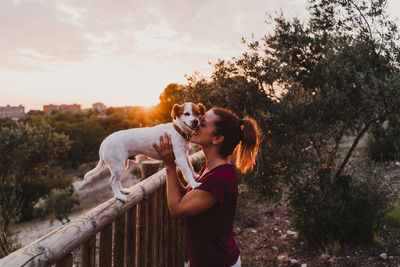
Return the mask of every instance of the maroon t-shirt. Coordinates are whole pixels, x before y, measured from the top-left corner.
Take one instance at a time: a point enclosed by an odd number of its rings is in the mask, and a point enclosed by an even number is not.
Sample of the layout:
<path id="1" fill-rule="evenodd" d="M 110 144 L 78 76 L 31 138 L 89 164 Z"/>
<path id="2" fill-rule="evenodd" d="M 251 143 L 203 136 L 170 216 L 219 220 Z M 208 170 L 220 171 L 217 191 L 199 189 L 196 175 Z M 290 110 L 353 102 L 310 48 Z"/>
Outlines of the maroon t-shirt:
<path id="1" fill-rule="evenodd" d="M 190 267 L 226 267 L 235 264 L 239 256 L 240 252 L 233 236 L 233 220 L 235 215 L 238 191 L 238 186 L 235 166 L 231 163 L 218 166 L 202 176 L 197 181 L 203 183 L 194 190 L 203 190 L 211 193 L 218 202 L 213 207 L 199 214 L 186 218 L 186 241 L 190 263 Z M 201 175 L 206 167 L 204 165 L 199 174 Z M 193 189 L 188 185 L 187 193 Z"/>

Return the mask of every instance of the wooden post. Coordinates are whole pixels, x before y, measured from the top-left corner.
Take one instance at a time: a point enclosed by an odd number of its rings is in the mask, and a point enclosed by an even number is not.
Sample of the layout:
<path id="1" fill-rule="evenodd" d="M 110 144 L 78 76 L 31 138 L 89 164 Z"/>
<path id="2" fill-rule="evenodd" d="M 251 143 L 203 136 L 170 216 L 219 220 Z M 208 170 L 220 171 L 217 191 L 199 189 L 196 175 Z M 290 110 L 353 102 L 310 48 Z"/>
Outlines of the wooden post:
<path id="1" fill-rule="evenodd" d="M 166 203 L 165 202 L 165 186 L 163 186 L 163 187 L 159 189 L 159 209 L 159 215 L 158 219 L 159 231 L 158 229 L 159 234 L 158 251 L 159 251 L 158 256 L 158 265 L 161 266 L 166 266 L 164 255 L 165 246 L 164 239 L 164 227 L 165 207 Z"/>
<path id="2" fill-rule="evenodd" d="M 154 194 L 151 194 L 146 204 L 146 238 L 147 242 L 146 247 L 146 266 L 153 266 L 153 257 L 152 259 L 153 253 L 153 219 L 154 215 L 153 210 Z"/>
<path id="3" fill-rule="evenodd" d="M 175 220 L 170 216 L 168 216 L 168 264 L 171 266 L 176 266 L 175 257 L 176 248 L 175 247 Z"/>
<path id="4" fill-rule="evenodd" d="M 179 221 L 179 225 L 178 230 L 179 228 L 178 234 L 179 238 L 179 253 L 180 257 L 179 262 L 180 266 L 184 266 L 185 260 L 185 250 L 186 252 L 185 245 L 185 226 L 184 219 L 180 219 Z"/>
<path id="5" fill-rule="evenodd" d="M 73 257 L 71 253 L 68 253 L 61 261 L 57 262 L 55 266 L 58 267 L 72 267 L 73 265 Z"/>
<path id="6" fill-rule="evenodd" d="M 150 217 L 150 207 L 149 200 L 147 199 L 138 204 L 137 213 L 137 223 L 136 234 L 137 238 L 136 247 L 136 266 L 139 267 L 146 266 L 150 266 L 152 251 L 151 245 L 152 241 L 150 239 L 150 233 L 152 230 L 149 224 L 152 220 Z M 143 161 L 141 166 L 142 176 L 142 181 L 158 171 L 160 163 L 155 161 Z"/>
<path id="7" fill-rule="evenodd" d="M 166 196 L 166 186 L 163 186 L 163 200 L 164 198 L 163 204 L 164 202 L 163 209 L 164 209 L 163 216 L 163 241 L 162 239 L 163 247 L 163 260 L 165 264 L 166 267 L 170 266 L 175 267 L 171 265 L 169 255 L 171 247 L 170 248 L 170 243 L 169 241 L 171 236 L 170 235 L 169 226 L 170 222 L 169 217 L 169 213 Z"/>
<path id="8" fill-rule="evenodd" d="M 100 239 L 99 260 L 99 266 L 102 267 L 111 267 L 112 259 L 112 224 L 108 224 L 100 233 Z"/>
<path id="9" fill-rule="evenodd" d="M 124 266 L 124 247 L 125 237 L 124 239 L 125 231 L 124 233 L 125 227 L 125 214 L 124 214 L 120 216 L 114 221 L 113 228 L 113 266 Z"/>
<path id="10" fill-rule="evenodd" d="M 145 206 L 144 199 L 142 202 L 138 203 L 137 207 L 136 238 L 136 267 L 141 267 L 145 266 L 145 252 L 144 254 L 145 248 L 145 217 Z"/>
<path id="11" fill-rule="evenodd" d="M 161 189 L 160 189 L 154 193 L 154 197 L 153 198 L 154 200 L 152 214 L 153 212 L 153 231 L 152 246 L 153 250 L 152 253 L 153 265 L 156 266 L 161 266 L 160 261 L 160 253 L 159 247 L 161 238 L 160 223 L 160 218 L 162 218 L 161 210 L 160 208 L 162 203 L 161 202 Z"/>
<path id="12" fill-rule="evenodd" d="M 142 176 L 141 180 L 143 180 L 147 178 L 152 175 L 158 171 L 160 166 L 160 162 L 156 161 L 148 160 L 142 162 L 141 169 Z"/>
<path id="13" fill-rule="evenodd" d="M 95 237 L 87 241 L 81 245 L 81 266 L 84 267 L 94 267 L 95 265 L 95 250 L 96 236 L 93 236 Z"/>
<path id="14" fill-rule="evenodd" d="M 126 267 L 133 267 L 135 266 L 136 244 L 136 220 L 137 206 L 135 206 L 127 212 L 126 220 L 125 239 L 125 258 Z"/>

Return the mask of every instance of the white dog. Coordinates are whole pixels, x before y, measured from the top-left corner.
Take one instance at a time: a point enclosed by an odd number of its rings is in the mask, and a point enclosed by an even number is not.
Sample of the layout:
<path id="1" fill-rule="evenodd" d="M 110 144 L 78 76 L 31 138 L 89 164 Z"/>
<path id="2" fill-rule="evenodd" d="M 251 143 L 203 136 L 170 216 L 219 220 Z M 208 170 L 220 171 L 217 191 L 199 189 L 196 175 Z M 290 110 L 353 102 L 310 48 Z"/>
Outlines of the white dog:
<path id="1" fill-rule="evenodd" d="M 193 189 L 201 185 L 194 180 L 199 178 L 188 158 L 190 133 L 198 126 L 200 117 L 205 114 L 206 109 L 201 103 L 197 104 L 187 102 L 182 105 L 174 104 L 171 114 L 173 119 L 173 123 L 162 124 L 152 127 L 137 128 L 118 131 L 106 137 L 100 145 L 99 154 L 100 159 L 96 167 L 85 174 L 85 179 L 101 170 L 104 164 L 107 166 L 111 173 L 110 183 L 116 198 L 125 202 L 127 197 L 122 194 L 129 194 L 129 190 L 121 187 L 120 180 L 127 168 L 128 158 L 133 158 L 137 155 L 141 154 L 160 161 L 159 153 L 154 149 L 153 144 L 159 144 L 160 136 L 166 133 L 171 136 L 171 140 L 175 157 L 175 161 L 177 165 L 181 170 L 186 179 Z"/>

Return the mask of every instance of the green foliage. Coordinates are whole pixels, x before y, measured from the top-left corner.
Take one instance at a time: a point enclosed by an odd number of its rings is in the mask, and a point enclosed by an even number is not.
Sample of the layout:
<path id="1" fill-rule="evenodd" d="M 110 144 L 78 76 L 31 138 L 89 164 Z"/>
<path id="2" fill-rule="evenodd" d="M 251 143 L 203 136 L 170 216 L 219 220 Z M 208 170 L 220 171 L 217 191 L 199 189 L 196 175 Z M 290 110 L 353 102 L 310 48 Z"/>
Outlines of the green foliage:
<path id="1" fill-rule="evenodd" d="M 94 161 L 98 159 L 98 152 L 101 142 L 110 134 L 117 131 L 131 128 L 152 126 L 159 123 L 171 122 L 171 114 L 172 102 L 164 102 L 171 100 L 165 97 L 159 97 L 164 101 L 157 106 L 150 108 L 139 107 L 127 108 L 109 108 L 104 114 L 100 114 L 96 111 L 73 113 L 54 112 L 49 116 L 43 116 L 35 114 L 28 115 L 25 120 L 31 124 L 48 124 L 55 129 L 56 132 L 66 134 L 72 142 L 71 148 L 65 158 L 59 163 L 65 168 L 76 168 L 82 163 Z M 171 85 L 166 88 L 167 93 L 170 88 L 179 85 Z"/>
<path id="2" fill-rule="evenodd" d="M 197 159 L 193 161 L 192 160 L 192 164 L 193 166 L 195 171 L 198 172 L 199 172 L 205 163 L 205 159 L 206 158 L 202 157 L 198 159 Z"/>
<path id="3" fill-rule="evenodd" d="M 64 135 L 56 133 L 47 125 L 43 125 L 39 127 L 33 127 L 25 123 L 18 122 L 0 128 L 0 154 L 2 155 L 0 159 L 0 231 L 9 237 L 1 242 L 9 242 L 10 230 L 10 226 L 14 223 L 20 220 L 26 220 L 32 217 L 33 206 L 39 198 L 49 193 L 51 189 L 59 185 L 58 181 L 53 180 L 53 177 L 49 175 L 49 169 L 55 162 L 57 157 L 61 156 L 68 150 L 70 143 L 68 138 Z M 0 244 L 3 251 L 9 251 L 10 243 Z"/>
<path id="4" fill-rule="evenodd" d="M 11 195 L 12 199 L 11 200 L 14 205 L 11 207 L 4 207 L 4 205 L 0 205 L 0 215 L 1 213 L 0 220 L 0 258 L 4 257 L 13 251 L 17 248 L 17 243 L 13 236 L 13 232 L 11 231 L 10 226 L 14 224 L 18 220 L 20 216 L 21 206 L 21 201 L 15 198 L 15 195 Z M 3 210 L 7 209 L 7 215 Z"/>
<path id="5" fill-rule="evenodd" d="M 386 223 L 395 227 L 400 228 L 400 206 L 396 205 L 398 206 L 391 207 L 393 208 L 386 214 L 385 219 Z"/>
<path id="6" fill-rule="evenodd" d="M 208 108 L 219 106 L 230 109 L 240 117 L 247 116 L 255 118 L 262 132 L 262 140 L 256 168 L 243 179 L 250 187 L 265 197 L 276 199 L 280 196 L 280 184 L 288 184 L 293 198 L 299 201 L 311 201 L 313 205 L 298 204 L 304 214 L 314 215 L 325 210 L 323 222 L 333 221 L 338 211 L 344 219 L 339 223 L 321 224 L 314 234 L 312 227 L 302 231 L 308 239 L 321 241 L 321 233 L 332 233 L 329 238 L 342 238 L 342 234 L 336 234 L 332 229 L 339 231 L 345 222 L 352 221 L 353 211 L 355 220 L 363 220 L 366 213 L 372 217 L 360 231 L 372 233 L 376 223 L 383 216 L 379 209 L 385 201 L 378 199 L 376 206 L 368 207 L 371 203 L 363 198 L 370 192 L 375 197 L 375 188 L 351 181 L 348 185 L 334 182 L 345 176 L 347 165 L 364 134 L 372 127 L 400 114 L 400 72 L 398 60 L 400 51 L 397 41 L 399 37 L 396 25 L 386 16 L 386 0 L 374 0 L 369 2 L 354 0 L 342 1 L 309 0 L 310 20 L 303 22 L 296 18 L 289 20 L 281 15 L 271 19 L 275 30 L 260 40 L 244 41 L 249 48 L 242 56 L 228 61 L 218 61 L 214 66 L 214 72 L 209 80 L 197 75 L 188 78 L 189 85 L 179 92 L 179 97 L 195 102 L 203 102 Z M 336 153 L 344 136 L 356 136 L 353 142 L 343 155 Z M 346 190 L 353 193 L 360 192 L 349 199 L 345 206 L 339 206 L 329 210 L 327 205 L 339 205 L 348 194 L 334 194 Z M 357 215 L 356 211 L 366 205 L 364 215 Z M 298 228 L 307 224 L 298 221 Z M 328 170 L 330 175 L 320 175 Z M 316 179 L 311 185 L 308 179 Z"/>
<path id="7" fill-rule="evenodd" d="M 400 159 L 400 127 L 397 125 L 393 125 L 390 123 L 382 125 L 378 125 L 372 128 L 368 135 L 364 150 L 367 156 L 376 161 L 380 161 L 395 160 Z"/>
<path id="8" fill-rule="evenodd" d="M 64 135 L 54 132 L 49 126 L 33 127 L 23 123 L 17 123 L 12 127 L 4 127 L 0 128 L 0 153 L 2 156 L 0 160 L 0 177 L 1 181 L 0 188 L 0 202 L 3 207 L 2 217 L 5 218 L 11 209 L 17 204 L 16 201 L 21 201 L 22 209 L 22 219 L 25 220 L 31 217 L 32 207 L 37 199 L 50 191 L 46 183 L 53 178 L 48 177 L 48 170 L 58 157 L 62 156 L 68 149 L 70 145 L 69 139 Z M 12 196 L 17 199 L 14 201 Z M 9 223 L 6 219 L 5 224 Z"/>
<path id="9" fill-rule="evenodd" d="M 270 159 L 276 155 L 271 150 L 271 138 L 273 133 L 270 130 L 273 113 L 278 108 L 277 103 L 270 99 L 256 82 L 249 80 L 246 76 L 238 74 L 239 68 L 229 62 L 219 61 L 215 66 L 215 70 L 209 82 L 203 77 L 195 75 L 188 78 L 189 84 L 182 92 L 185 100 L 197 103 L 198 102 L 205 104 L 208 109 L 215 106 L 222 107 L 229 109 L 240 117 L 248 116 L 253 118 L 259 123 L 261 137 L 260 151 L 257 160 L 256 168 L 251 172 L 245 175 L 242 180 L 249 185 L 253 191 L 262 192 L 263 197 L 277 199 L 280 195 L 280 191 L 276 184 L 279 178 L 274 171 L 276 168 L 276 161 Z"/>
<path id="10" fill-rule="evenodd" d="M 70 221 L 68 214 L 70 214 L 74 207 L 80 203 L 78 195 L 74 191 L 72 186 L 65 189 L 53 189 L 47 197 L 41 199 L 36 203 L 34 212 L 36 216 L 40 217 L 44 217 L 50 214 L 63 224 L 64 224 Z"/>
<path id="11" fill-rule="evenodd" d="M 139 167 L 134 167 L 131 172 L 132 175 L 137 177 L 141 177 L 141 168 Z"/>
<path id="12" fill-rule="evenodd" d="M 15 123 L 12 119 L 8 118 L 1 118 L 0 121 L 0 127 L 9 127 L 14 125 Z"/>
<path id="13" fill-rule="evenodd" d="M 174 104 L 181 104 L 185 102 L 182 94 L 184 89 L 184 86 L 174 83 L 168 85 L 160 95 L 159 97 L 160 103 L 158 104 L 156 108 L 156 112 L 157 116 L 156 117 L 158 121 L 164 123 L 169 122 L 172 120 L 171 115 L 171 111 Z"/>
<path id="14" fill-rule="evenodd" d="M 65 168 L 76 168 L 79 164 L 93 161 L 98 159 L 98 151 L 100 144 L 105 137 L 113 132 L 124 129 L 136 127 L 140 125 L 139 117 L 130 112 L 126 112 L 116 109 L 109 109 L 107 117 L 100 115 L 97 111 L 93 111 L 77 113 L 70 113 L 54 112 L 49 116 L 44 116 L 40 114 L 28 114 L 24 120 L 31 125 L 49 125 L 58 133 L 67 135 L 71 141 L 71 146 L 65 157 L 58 163 Z"/>
<path id="15" fill-rule="evenodd" d="M 376 232 L 382 224 L 388 205 L 393 200 L 389 198 L 389 185 L 383 186 L 382 178 L 379 177 L 369 176 L 362 181 L 357 180 L 350 176 L 342 176 L 337 179 L 332 179 L 332 173 L 326 172 L 301 181 L 294 187 L 289 197 L 291 218 L 292 223 L 307 240 L 311 245 L 328 244 L 335 241 L 344 242 L 367 242 L 372 241 L 374 232 Z"/>

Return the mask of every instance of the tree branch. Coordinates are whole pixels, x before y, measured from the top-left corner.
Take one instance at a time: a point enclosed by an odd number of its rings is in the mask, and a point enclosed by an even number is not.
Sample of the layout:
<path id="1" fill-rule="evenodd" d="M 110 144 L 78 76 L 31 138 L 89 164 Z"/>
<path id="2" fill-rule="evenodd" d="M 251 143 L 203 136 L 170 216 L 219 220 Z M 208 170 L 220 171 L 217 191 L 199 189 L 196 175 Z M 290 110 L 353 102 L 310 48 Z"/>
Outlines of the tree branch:
<path id="1" fill-rule="evenodd" d="M 372 32 L 371 28 L 367 20 L 362 12 L 359 8 L 352 0 L 348 0 L 348 3 L 353 5 L 357 10 L 358 11 L 365 22 L 368 28 L 371 39 L 371 40 L 373 39 Z"/>
<path id="2" fill-rule="evenodd" d="M 330 157 L 328 162 L 330 166 L 332 166 L 334 159 L 335 156 L 339 146 L 340 142 L 342 139 L 348 127 L 348 121 L 346 121 L 344 125 L 340 131 L 338 136 L 334 136 L 335 142 L 333 150 L 331 153 Z"/>
<path id="3" fill-rule="evenodd" d="M 382 115 L 381 117 L 368 121 L 357 135 L 352 145 L 349 150 L 349 151 L 338 169 L 336 174 L 336 178 L 338 178 L 342 173 L 346 165 L 351 157 L 361 138 L 373 123 L 379 120 L 384 116 Z"/>

